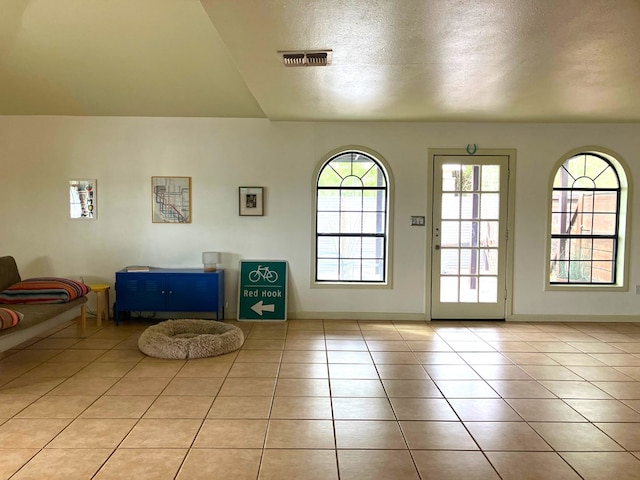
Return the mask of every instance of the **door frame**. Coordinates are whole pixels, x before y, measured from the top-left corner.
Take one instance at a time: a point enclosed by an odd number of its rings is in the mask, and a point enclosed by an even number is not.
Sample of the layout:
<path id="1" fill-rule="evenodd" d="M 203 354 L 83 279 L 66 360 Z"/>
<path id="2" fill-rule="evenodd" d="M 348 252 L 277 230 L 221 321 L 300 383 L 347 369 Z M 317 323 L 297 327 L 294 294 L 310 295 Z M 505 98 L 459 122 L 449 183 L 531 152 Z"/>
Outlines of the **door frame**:
<path id="1" fill-rule="evenodd" d="M 426 210 L 429 214 L 426 220 L 427 225 L 426 234 L 426 244 L 425 295 L 425 318 L 431 322 L 432 276 L 433 226 L 433 215 L 434 201 L 433 197 L 434 167 L 434 158 L 439 155 L 452 156 L 463 156 L 471 158 L 477 155 L 488 156 L 508 156 L 508 193 L 506 225 L 507 229 L 505 277 L 506 296 L 505 301 L 505 320 L 510 320 L 513 315 L 513 278 L 515 227 L 515 190 L 516 168 L 516 149 L 479 149 L 474 145 L 471 150 L 470 145 L 465 148 L 456 149 L 452 148 L 428 148 L 427 177 L 427 197 Z M 473 155 L 468 152 L 473 149 Z"/>

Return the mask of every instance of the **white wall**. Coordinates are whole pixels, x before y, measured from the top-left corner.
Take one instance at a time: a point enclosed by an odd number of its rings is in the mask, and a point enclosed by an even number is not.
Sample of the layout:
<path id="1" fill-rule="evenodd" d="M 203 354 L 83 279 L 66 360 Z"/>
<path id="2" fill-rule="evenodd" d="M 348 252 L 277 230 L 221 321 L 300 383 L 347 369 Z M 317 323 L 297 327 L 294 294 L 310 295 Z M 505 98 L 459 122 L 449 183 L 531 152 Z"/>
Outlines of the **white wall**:
<path id="1" fill-rule="evenodd" d="M 544 280 L 548 183 L 554 163 L 569 150 L 586 145 L 598 145 L 617 152 L 629 165 L 632 178 L 640 178 L 640 125 L 549 124 L 315 123 L 283 123 L 249 119 L 39 117 L 0 117 L 0 219 L 2 227 L 0 255 L 15 255 L 23 276 L 48 275 L 83 277 L 88 282 L 113 283 L 115 271 L 130 263 L 169 267 L 201 267 L 201 251 L 222 251 L 227 275 L 228 318 L 235 316 L 238 259 L 287 259 L 290 265 L 289 307 L 290 317 L 343 317 L 409 319 L 425 318 L 429 300 L 425 285 L 429 265 L 427 228 L 409 226 L 410 215 L 427 215 L 427 149 L 432 148 L 462 148 L 473 142 L 481 149 L 512 148 L 517 150 L 515 206 L 516 210 L 513 300 L 513 318 L 541 315 L 551 320 L 565 314 L 610 316 L 639 315 L 640 295 L 635 295 L 635 286 L 640 283 L 640 261 L 636 245 L 640 237 L 640 208 L 632 209 L 630 291 L 610 293 L 544 292 Z M 311 273 L 313 174 L 322 157 L 339 146 L 362 145 L 381 153 L 390 166 L 395 180 L 393 289 L 311 288 Z M 192 176 L 193 224 L 152 224 L 151 219 L 150 177 L 159 176 Z M 97 221 L 75 221 L 68 219 L 68 182 L 69 178 L 98 178 Z M 241 218 L 238 214 L 238 186 L 265 186 L 266 216 Z"/>

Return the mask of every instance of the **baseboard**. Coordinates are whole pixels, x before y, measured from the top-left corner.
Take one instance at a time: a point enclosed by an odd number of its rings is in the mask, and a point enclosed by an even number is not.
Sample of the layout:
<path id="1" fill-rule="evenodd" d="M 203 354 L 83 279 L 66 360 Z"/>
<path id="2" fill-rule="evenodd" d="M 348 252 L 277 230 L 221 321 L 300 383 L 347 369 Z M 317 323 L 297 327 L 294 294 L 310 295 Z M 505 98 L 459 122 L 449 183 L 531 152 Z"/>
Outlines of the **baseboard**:
<path id="1" fill-rule="evenodd" d="M 293 319 L 316 319 L 339 320 L 365 320 L 386 321 L 390 320 L 399 321 L 426 321 L 426 315 L 418 313 L 394 313 L 372 312 L 288 312 L 288 318 Z"/>
<path id="2" fill-rule="evenodd" d="M 588 323 L 592 322 L 607 323 L 627 323 L 640 322 L 640 315 L 595 315 L 573 314 L 565 314 L 561 315 L 555 314 L 514 314 L 505 319 L 509 322 L 523 322 L 568 323 Z"/>

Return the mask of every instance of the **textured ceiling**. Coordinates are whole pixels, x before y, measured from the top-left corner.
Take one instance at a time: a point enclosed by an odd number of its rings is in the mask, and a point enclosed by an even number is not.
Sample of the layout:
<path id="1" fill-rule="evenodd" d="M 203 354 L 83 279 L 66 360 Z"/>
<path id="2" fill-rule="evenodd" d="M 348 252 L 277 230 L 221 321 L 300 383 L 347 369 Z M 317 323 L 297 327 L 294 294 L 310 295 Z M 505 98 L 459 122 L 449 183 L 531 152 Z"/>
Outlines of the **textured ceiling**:
<path id="1" fill-rule="evenodd" d="M 38 115 L 247 117 L 283 120 L 640 122 L 640 0 L 57 0 L 2 0 L 0 19 L 0 115 Z M 277 54 L 278 50 L 333 49 L 331 66 L 284 68 Z"/>

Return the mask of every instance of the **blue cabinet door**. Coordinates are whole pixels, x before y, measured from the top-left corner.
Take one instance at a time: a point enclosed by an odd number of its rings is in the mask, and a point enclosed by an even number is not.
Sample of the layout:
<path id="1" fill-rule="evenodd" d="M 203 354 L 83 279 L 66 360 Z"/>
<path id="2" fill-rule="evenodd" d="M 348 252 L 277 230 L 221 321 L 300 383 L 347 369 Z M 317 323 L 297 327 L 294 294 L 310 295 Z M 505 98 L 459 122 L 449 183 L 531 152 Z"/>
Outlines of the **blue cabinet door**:
<path id="1" fill-rule="evenodd" d="M 121 275 L 116 274 L 116 290 L 118 309 L 125 311 L 150 311 L 163 310 L 165 305 L 165 277 L 157 275 L 146 275 L 143 273 L 128 273 Z"/>

